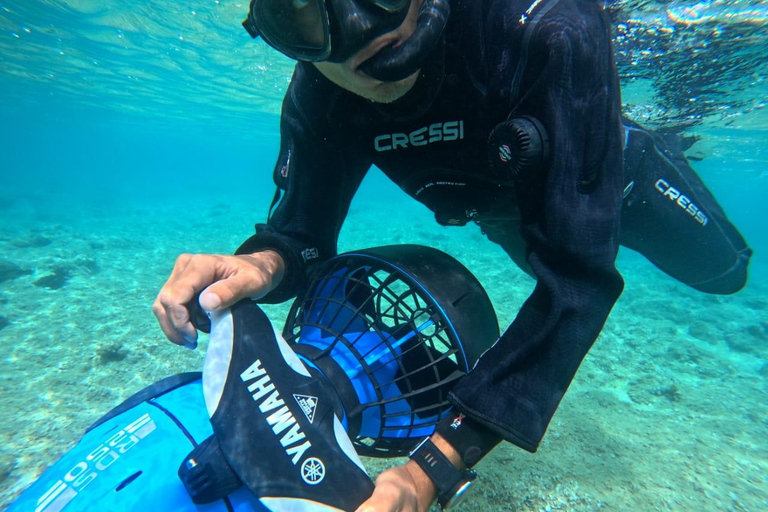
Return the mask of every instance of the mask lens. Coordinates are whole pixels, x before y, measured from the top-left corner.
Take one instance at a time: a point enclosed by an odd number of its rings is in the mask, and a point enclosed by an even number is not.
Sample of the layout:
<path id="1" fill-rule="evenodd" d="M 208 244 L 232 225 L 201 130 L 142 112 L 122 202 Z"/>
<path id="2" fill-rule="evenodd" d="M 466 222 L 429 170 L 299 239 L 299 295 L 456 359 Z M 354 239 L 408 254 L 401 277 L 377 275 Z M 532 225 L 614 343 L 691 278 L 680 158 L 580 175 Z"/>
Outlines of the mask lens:
<path id="1" fill-rule="evenodd" d="M 388 12 L 392 12 L 401 10 L 410 4 L 410 0 L 372 0 L 373 4 Z"/>
<path id="2" fill-rule="evenodd" d="M 328 17 L 322 0 L 259 0 L 253 2 L 251 6 L 251 15 L 255 20 L 263 38 L 273 46 L 290 56 L 303 60 L 314 60 L 323 58 L 329 53 L 330 49 L 328 30 Z"/>

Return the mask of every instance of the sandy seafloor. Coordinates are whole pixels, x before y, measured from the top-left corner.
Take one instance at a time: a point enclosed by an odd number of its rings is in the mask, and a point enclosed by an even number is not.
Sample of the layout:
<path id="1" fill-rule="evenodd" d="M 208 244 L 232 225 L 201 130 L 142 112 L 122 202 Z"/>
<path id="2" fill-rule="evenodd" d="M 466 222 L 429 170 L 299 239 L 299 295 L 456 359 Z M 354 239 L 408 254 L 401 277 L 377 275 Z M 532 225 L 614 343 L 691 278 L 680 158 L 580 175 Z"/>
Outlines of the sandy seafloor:
<path id="1" fill-rule="evenodd" d="M 736 296 L 708 296 L 692 291 L 660 273 L 642 258 L 625 250 L 618 261 L 627 285 L 602 334 L 582 366 L 536 455 L 508 445 L 501 446 L 479 465 L 480 483 L 465 510 L 492 511 L 768 511 L 768 285 L 755 278 Z M 0 315 L 6 320 L 0 330 L 0 510 L 73 444 L 89 424 L 135 391 L 167 375 L 201 368 L 205 342 L 194 353 L 165 342 L 149 308 L 178 254 L 185 251 L 229 252 L 248 236 L 264 210 L 245 203 L 155 204 L 146 208 L 103 201 L 91 205 L 38 203 L 34 198 L 6 198 L 0 206 L 0 255 L 28 272 L 0 283 Z M 469 266 L 489 291 L 503 327 L 509 323 L 534 283 L 474 228 L 442 228 L 421 209 L 396 209 L 384 201 L 374 209 L 354 204 L 340 243 L 343 250 L 393 243 L 422 243 L 444 249 Z M 34 285 L 38 279 L 55 274 L 68 277 L 57 290 Z M 272 320 L 280 325 L 288 307 L 270 307 Z M 372 474 L 384 467 L 381 460 L 365 460 Z"/>

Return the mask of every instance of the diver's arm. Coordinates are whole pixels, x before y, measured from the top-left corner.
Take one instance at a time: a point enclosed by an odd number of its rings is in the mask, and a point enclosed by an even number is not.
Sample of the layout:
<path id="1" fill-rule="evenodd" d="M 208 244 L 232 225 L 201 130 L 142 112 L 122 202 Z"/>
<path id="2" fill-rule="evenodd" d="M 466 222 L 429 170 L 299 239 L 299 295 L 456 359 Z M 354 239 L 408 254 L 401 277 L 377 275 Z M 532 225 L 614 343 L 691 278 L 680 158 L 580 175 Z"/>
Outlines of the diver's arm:
<path id="1" fill-rule="evenodd" d="M 305 283 L 307 273 L 315 265 L 336 255 L 338 236 L 352 199 L 371 164 L 368 157 L 355 150 L 354 135 L 343 133 L 347 121 L 342 118 L 336 126 L 326 126 L 330 119 L 338 119 L 343 116 L 322 108 L 327 102 L 327 95 L 318 89 L 327 86 L 340 90 L 328 82 L 317 83 L 314 77 L 308 77 L 299 64 L 284 102 L 281 123 L 281 151 L 272 176 L 278 188 L 278 199 L 266 224 L 257 224 L 256 233 L 242 244 L 235 254 L 249 254 L 267 249 L 276 251 L 283 259 L 285 266 L 284 279 L 272 292 L 260 301 L 268 303 L 278 303 L 292 298 Z M 329 133 L 348 144 L 337 148 Z"/>
<path id="2" fill-rule="evenodd" d="M 526 450 L 535 451 L 555 411 L 582 360 L 597 337 L 624 284 L 614 264 L 619 244 L 619 210 L 623 185 L 618 82 L 613 62 L 608 21 L 600 13 L 586 11 L 583 19 L 572 12 L 552 12 L 546 26 L 543 21 L 531 47 L 541 68 L 524 82 L 526 92 L 512 114 L 536 116 L 550 135 L 552 154 L 545 176 L 532 176 L 519 191 L 523 237 L 528 247 L 528 260 L 537 278 L 536 288 L 498 342 L 484 354 L 470 374 L 460 381 L 449 396 L 454 405 L 471 419 Z M 592 4 L 573 2 L 568 9 L 596 9 Z"/>
<path id="3" fill-rule="evenodd" d="M 201 305 L 208 310 L 228 307 L 243 298 L 254 298 L 267 303 L 281 302 L 292 298 L 304 283 L 306 274 L 312 265 L 335 255 L 338 235 L 352 198 L 370 165 L 369 161 L 354 150 L 354 144 L 341 150 L 328 142 L 326 133 L 334 132 L 347 141 L 354 141 L 354 136 L 343 132 L 346 122 L 332 129 L 321 124 L 334 117 L 324 110 L 328 92 L 320 89 L 327 85 L 305 77 L 299 64 L 283 105 L 281 121 L 281 152 L 274 174 L 275 181 L 282 196 L 267 223 L 257 225 L 257 234 L 248 239 L 233 255 L 183 255 L 178 258 L 172 273 L 153 305 L 153 310 L 166 336 L 173 342 L 190 347 L 196 346 L 197 333 L 190 321 L 186 305 L 199 294 Z M 298 98 L 310 105 L 306 108 L 297 107 Z M 310 106 L 315 112 L 306 112 Z"/>

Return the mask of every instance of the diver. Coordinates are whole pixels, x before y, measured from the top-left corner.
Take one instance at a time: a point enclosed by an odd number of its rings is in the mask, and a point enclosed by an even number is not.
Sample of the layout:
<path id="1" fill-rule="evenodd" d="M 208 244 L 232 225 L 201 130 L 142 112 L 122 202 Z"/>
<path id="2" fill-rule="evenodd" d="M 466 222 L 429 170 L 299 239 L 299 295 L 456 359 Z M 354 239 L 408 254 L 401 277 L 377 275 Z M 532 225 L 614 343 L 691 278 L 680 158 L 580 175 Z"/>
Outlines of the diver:
<path id="1" fill-rule="evenodd" d="M 665 273 L 702 292 L 724 294 L 737 293 L 746 283 L 750 249 L 683 156 L 682 148 L 621 117 L 619 84 L 614 61 L 609 20 L 600 2 L 589 0 L 252 0 L 245 29 L 298 62 L 282 105 L 281 145 L 274 173 L 277 191 L 266 221 L 233 255 L 181 255 L 152 307 L 165 334 L 173 342 L 194 346 L 197 337 L 184 304 L 202 291 L 200 302 L 208 310 L 221 309 L 247 296 L 265 303 L 284 302 L 306 286 L 307 273 L 336 254 L 337 239 L 351 200 L 370 166 L 374 164 L 405 191 L 434 212 L 437 223 L 448 226 L 476 225 L 537 280 L 534 290 L 506 331 L 450 393 L 453 410 L 412 454 L 409 462 L 381 473 L 372 497 L 360 507 L 360 511 L 426 511 L 435 498 L 445 510 L 455 506 L 475 478 L 470 469 L 502 440 L 534 453 L 551 418 L 624 287 L 614 263 L 620 244 L 639 251 Z"/>

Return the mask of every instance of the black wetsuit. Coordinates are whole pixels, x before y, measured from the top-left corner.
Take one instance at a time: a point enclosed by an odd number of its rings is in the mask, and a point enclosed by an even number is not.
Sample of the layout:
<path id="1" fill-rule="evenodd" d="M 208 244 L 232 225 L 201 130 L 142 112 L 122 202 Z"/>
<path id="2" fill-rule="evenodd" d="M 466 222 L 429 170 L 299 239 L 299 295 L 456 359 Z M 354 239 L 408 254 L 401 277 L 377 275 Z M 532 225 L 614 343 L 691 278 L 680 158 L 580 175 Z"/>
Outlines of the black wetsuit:
<path id="1" fill-rule="evenodd" d="M 580 0 L 454 0 L 443 43 L 433 53 L 413 90 L 392 105 L 374 104 L 332 84 L 310 64 L 298 63 L 283 105 L 280 155 L 273 175 L 280 193 L 267 224 L 257 225 L 257 234 L 242 245 L 240 253 L 269 248 L 279 251 L 288 265 L 285 280 L 266 299 L 273 302 L 290 299 L 304 284 L 305 269 L 336 254 L 337 238 L 351 200 L 369 167 L 374 164 L 406 192 L 435 212 L 437 221 L 448 226 L 475 223 L 538 280 L 534 290 L 509 328 L 451 393 L 451 402 L 478 425 L 525 449 L 535 451 L 556 408 L 622 290 L 623 281 L 614 264 L 620 241 L 643 252 L 659 267 L 687 283 L 707 291 L 729 293 L 744 286 L 749 249 L 679 153 L 674 155 L 648 132 L 622 124 L 618 81 L 613 60 L 609 21 L 597 2 Z M 551 153 L 546 166 L 513 179 L 488 163 L 488 137 L 493 127 L 507 119 L 525 115 L 537 118 L 549 134 Z M 628 222 L 620 236 L 622 215 Z"/>

